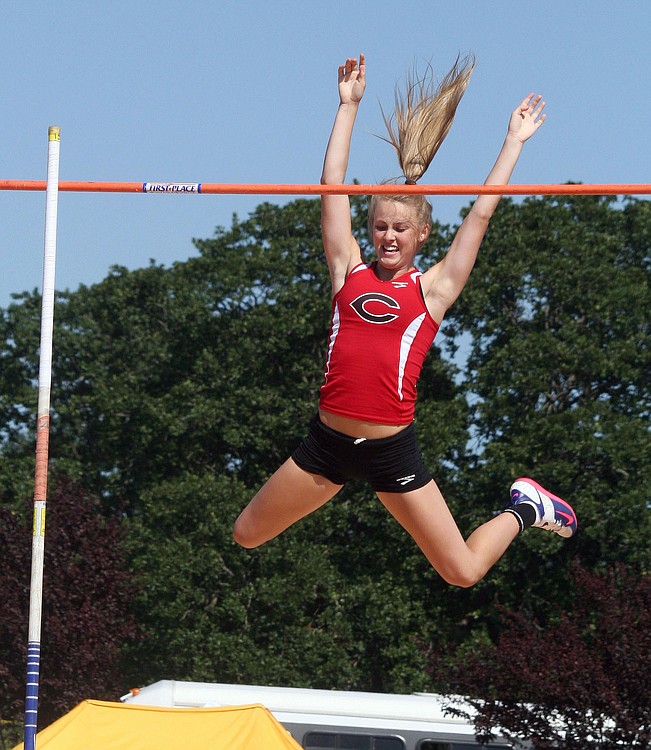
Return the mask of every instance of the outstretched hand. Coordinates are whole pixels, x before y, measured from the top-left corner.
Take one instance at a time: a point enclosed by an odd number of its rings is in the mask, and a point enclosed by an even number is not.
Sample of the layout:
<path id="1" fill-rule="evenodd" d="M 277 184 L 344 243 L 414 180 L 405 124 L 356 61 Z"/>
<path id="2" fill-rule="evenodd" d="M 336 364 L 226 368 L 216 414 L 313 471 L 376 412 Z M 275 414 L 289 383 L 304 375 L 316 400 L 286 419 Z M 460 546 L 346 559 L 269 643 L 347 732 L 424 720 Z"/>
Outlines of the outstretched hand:
<path id="1" fill-rule="evenodd" d="M 511 115 L 508 130 L 508 134 L 514 136 L 522 143 L 529 139 L 538 129 L 546 119 L 546 115 L 542 113 L 545 105 L 541 95 L 536 95 L 529 93 Z"/>
<path id="2" fill-rule="evenodd" d="M 341 104 L 359 103 L 362 98 L 365 87 L 365 55 L 361 52 L 359 60 L 359 67 L 356 58 L 348 58 L 345 64 L 338 67 L 338 87 Z"/>

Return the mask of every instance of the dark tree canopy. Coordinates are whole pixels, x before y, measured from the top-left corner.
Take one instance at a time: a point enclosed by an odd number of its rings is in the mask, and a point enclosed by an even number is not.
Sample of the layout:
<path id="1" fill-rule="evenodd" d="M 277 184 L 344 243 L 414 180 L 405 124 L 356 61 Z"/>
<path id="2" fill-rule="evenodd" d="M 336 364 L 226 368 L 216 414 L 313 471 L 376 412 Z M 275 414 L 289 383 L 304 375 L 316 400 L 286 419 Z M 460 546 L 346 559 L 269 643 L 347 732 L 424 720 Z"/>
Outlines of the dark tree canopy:
<path id="1" fill-rule="evenodd" d="M 445 676 L 454 690 L 484 698 L 472 704 L 480 711 L 477 726 L 484 737 L 504 729 L 512 736 L 530 740 L 536 749 L 581 750 L 594 746 L 606 750 L 648 747 L 651 742 L 651 687 L 646 676 L 651 673 L 651 577 L 634 575 L 622 565 L 614 566 L 600 574 L 591 573 L 578 564 L 573 566 L 568 584 L 574 597 L 572 610 L 547 613 L 544 622 L 515 611 L 502 610 L 502 629 L 496 641 L 472 653 L 464 653 L 445 666 Z M 433 669 L 441 672 L 441 664 L 433 661 Z"/>
<path id="2" fill-rule="evenodd" d="M 448 689 L 444 676 L 426 673 L 433 649 L 445 659 L 498 641 L 505 628 L 498 608 L 511 608 L 548 627 L 552 615 L 576 613 L 569 572 L 578 558 L 589 573 L 604 574 L 623 562 L 632 578 L 648 575 L 650 526 L 649 340 L 651 213 L 649 201 L 570 197 L 503 201 L 493 219 L 468 286 L 443 325 L 420 379 L 416 429 L 424 455 L 465 535 L 504 506 L 512 479 L 529 474 L 569 498 L 579 515 L 579 535 L 568 542 L 535 530 L 525 533 L 481 583 L 469 591 L 449 588 L 430 568 L 420 552 L 364 485 L 352 484 L 324 508 L 258 551 L 242 551 L 231 539 L 232 521 L 260 484 L 294 449 L 316 409 L 330 313 L 330 286 L 320 240 L 318 200 L 295 200 L 281 206 L 262 203 L 248 218 L 195 243 L 199 256 L 167 268 L 156 265 L 134 271 L 116 268 L 99 284 L 58 295 L 55 317 L 52 407 L 51 468 L 86 497 L 100 498 L 87 506 L 99 524 L 111 524 L 119 511 L 124 542 L 116 543 L 139 590 L 130 611 L 143 636 L 132 641 L 124 631 L 116 645 L 127 659 L 120 690 L 162 678 L 252 682 L 391 691 Z M 0 496 L 9 529 L 31 494 L 40 302 L 37 294 L 22 294 L 0 314 Z M 423 270 L 438 259 L 450 242 L 453 229 L 436 225 L 419 261 Z M 362 245 L 365 219 L 362 202 L 354 200 L 354 223 Z M 9 607 L 0 617 L 2 628 L 22 615 Z M 63 596 L 59 606 L 74 606 Z"/>
<path id="3" fill-rule="evenodd" d="M 44 568 L 41 655 L 42 665 L 39 692 L 39 724 L 44 726 L 74 706 L 82 697 L 113 698 L 120 686 L 124 668 L 122 648 L 126 640 L 137 640 L 137 624 L 128 609 L 136 594 L 136 586 L 128 570 L 123 542 L 125 533 L 116 517 L 106 518 L 100 513 L 98 501 L 69 480 L 59 479 L 55 483 L 48 506 Z M 0 612 L 0 641 L 3 657 L 0 663 L 0 716 L 6 720 L 22 716 L 25 692 L 32 520 L 28 512 L 22 516 L 6 506 L 0 506 L 0 587 L 2 594 Z"/>

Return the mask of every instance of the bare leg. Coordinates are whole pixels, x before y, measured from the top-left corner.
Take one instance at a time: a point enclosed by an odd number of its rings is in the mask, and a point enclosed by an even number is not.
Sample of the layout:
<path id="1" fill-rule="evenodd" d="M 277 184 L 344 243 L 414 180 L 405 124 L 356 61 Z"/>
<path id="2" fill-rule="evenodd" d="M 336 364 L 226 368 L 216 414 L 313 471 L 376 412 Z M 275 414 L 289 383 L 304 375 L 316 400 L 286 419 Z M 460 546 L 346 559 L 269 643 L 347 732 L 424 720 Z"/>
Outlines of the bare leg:
<path id="1" fill-rule="evenodd" d="M 251 548 L 257 547 L 272 539 L 294 523 L 322 506 L 340 490 L 342 485 L 335 484 L 323 477 L 304 471 L 290 458 L 274 473 L 241 513 L 235 523 L 233 534 L 235 541 L 244 547 Z"/>
<path id="2" fill-rule="evenodd" d="M 431 564 L 448 583 L 464 587 L 471 586 L 481 579 L 502 555 L 518 534 L 519 528 L 516 518 L 509 513 L 498 515 L 475 530 L 465 542 L 436 483 L 433 481 L 419 489 L 408 493 L 377 493 L 380 500 L 396 519 L 414 539 Z"/>

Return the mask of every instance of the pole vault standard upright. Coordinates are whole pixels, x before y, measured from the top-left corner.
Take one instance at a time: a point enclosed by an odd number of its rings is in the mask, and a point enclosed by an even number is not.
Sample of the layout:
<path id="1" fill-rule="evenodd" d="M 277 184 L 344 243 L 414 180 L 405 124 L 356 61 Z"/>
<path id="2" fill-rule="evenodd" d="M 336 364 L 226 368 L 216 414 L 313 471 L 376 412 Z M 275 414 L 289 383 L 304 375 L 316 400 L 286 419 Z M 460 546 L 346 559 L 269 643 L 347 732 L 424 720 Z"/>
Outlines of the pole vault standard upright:
<path id="1" fill-rule="evenodd" d="M 50 402 L 55 276 L 60 131 L 59 127 L 51 126 L 48 132 L 48 151 L 43 276 L 37 418 L 36 455 L 34 489 L 34 508 L 28 639 L 28 647 L 24 739 L 24 750 L 35 750 L 35 740 L 37 728 L 40 667 L 43 572 L 45 533 L 50 413 Z"/>

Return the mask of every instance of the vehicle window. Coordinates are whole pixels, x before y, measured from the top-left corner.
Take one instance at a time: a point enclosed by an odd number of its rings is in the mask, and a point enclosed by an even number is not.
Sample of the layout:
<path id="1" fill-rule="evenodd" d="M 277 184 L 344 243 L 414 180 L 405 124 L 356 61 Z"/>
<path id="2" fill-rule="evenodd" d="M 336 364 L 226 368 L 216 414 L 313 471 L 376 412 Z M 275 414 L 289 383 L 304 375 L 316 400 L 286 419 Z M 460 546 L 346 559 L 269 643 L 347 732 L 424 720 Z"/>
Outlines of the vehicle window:
<path id="1" fill-rule="evenodd" d="M 340 750 L 406 750 L 405 742 L 399 737 L 389 736 L 356 734 L 352 733 L 310 732 L 304 736 L 303 743 L 304 750 L 322 750 L 326 748 Z"/>
<path id="2" fill-rule="evenodd" d="M 325 733 L 311 732 L 306 734 L 303 740 L 303 746 L 305 750 L 316 750 L 319 748 L 336 748 L 336 735 Z"/>
<path id="3" fill-rule="evenodd" d="M 439 740 L 429 739 L 419 741 L 417 748 L 419 750 L 472 750 L 481 747 L 478 743 L 469 743 L 443 742 Z M 492 750 L 512 750 L 511 745 L 499 744 L 495 744 L 491 743 L 488 747 Z"/>
<path id="4" fill-rule="evenodd" d="M 372 750 L 405 750 L 405 743 L 400 737 L 374 737 L 373 739 Z"/>

